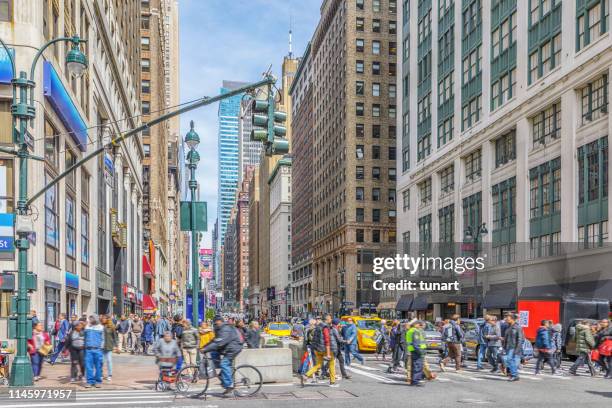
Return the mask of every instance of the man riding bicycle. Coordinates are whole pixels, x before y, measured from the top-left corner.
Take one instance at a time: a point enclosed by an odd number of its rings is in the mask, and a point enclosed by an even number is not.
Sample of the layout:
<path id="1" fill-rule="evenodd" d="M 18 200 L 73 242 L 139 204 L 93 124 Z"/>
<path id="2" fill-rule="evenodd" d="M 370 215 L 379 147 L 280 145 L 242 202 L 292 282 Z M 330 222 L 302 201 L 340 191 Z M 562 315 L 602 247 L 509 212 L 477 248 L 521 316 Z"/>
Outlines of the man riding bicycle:
<path id="1" fill-rule="evenodd" d="M 233 362 L 236 356 L 243 350 L 244 338 L 237 328 L 230 324 L 225 322 L 221 316 L 214 317 L 214 326 L 215 336 L 214 340 L 207 344 L 201 351 L 202 353 L 215 352 L 223 357 L 220 362 L 220 378 L 222 386 L 225 390 L 223 395 L 228 396 L 233 392 L 234 388 L 232 373 Z"/>

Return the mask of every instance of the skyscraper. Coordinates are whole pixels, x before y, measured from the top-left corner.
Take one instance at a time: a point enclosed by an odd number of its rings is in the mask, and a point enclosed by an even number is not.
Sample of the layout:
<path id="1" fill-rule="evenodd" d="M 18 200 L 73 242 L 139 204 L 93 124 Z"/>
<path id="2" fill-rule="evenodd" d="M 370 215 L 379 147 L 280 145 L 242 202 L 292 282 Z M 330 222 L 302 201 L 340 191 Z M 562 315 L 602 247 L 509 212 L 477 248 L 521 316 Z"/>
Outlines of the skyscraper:
<path id="1" fill-rule="evenodd" d="M 240 162 L 239 155 L 239 142 L 240 138 L 239 127 L 239 122 L 240 106 L 242 95 L 236 95 L 220 102 L 218 113 L 219 122 L 218 141 L 218 217 L 220 230 L 219 231 L 219 242 L 224 242 L 227 225 L 234 202 L 238 183 Z M 245 83 L 230 81 L 224 81 L 220 92 L 223 94 L 240 87 L 246 85 Z"/>

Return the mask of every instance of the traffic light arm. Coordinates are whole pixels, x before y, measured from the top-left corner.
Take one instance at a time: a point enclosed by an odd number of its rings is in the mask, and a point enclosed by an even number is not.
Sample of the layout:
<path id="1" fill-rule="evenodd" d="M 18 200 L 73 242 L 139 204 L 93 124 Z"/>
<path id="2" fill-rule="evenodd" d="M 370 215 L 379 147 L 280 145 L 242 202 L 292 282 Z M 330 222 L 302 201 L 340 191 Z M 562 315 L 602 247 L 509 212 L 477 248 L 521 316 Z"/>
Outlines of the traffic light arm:
<path id="1" fill-rule="evenodd" d="M 38 198 L 77 168 L 81 166 L 88 161 L 105 151 L 106 148 L 116 146 L 124 140 L 129 138 L 137 134 L 142 131 L 176 116 L 207 105 L 253 90 L 266 85 L 270 85 L 275 82 L 274 78 L 269 74 L 266 78 L 258 82 L 235 89 L 229 92 L 212 97 L 204 97 L 192 103 L 174 111 L 164 114 L 140 126 L 118 136 L 112 139 L 109 143 L 98 148 L 65 170 L 36 193 L 27 201 L 26 205 L 29 206 Z"/>

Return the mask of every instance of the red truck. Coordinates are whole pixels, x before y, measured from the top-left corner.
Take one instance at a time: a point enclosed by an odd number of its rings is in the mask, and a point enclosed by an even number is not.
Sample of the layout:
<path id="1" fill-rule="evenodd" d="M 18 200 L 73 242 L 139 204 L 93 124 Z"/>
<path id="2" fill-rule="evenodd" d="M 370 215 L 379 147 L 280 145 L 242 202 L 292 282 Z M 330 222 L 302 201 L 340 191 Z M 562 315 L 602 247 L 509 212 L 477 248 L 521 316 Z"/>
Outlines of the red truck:
<path id="1" fill-rule="evenodd" d="M 523 328 L 526 338 L 532 342 L 535 341 L 537 330 L 541 323 L 541 320 L 552 320 L 554 324 L 561 323 L 563 328 L 562 333 L 565 345 L 568 341 L 568 329 L 575 324 L 576 320 L 587 319 L 599 320 L 607 318 L 610 312 L 610 305 L 608 299 L 577 298 L 577 297 L 563 296 L 559 298 L 544 297 L 540 298 L 520 298 L 517 303 L 517 312 L 519 316 L 519 322 Z"/>

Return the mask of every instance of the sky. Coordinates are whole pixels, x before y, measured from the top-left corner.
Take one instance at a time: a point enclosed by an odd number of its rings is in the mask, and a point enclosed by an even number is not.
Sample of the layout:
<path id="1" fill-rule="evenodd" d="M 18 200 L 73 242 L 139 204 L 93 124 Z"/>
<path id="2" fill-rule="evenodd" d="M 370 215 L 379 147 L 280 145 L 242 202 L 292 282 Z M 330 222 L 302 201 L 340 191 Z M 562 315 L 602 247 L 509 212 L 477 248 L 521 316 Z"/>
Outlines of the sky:
<path id="1" fill-rule="evenodd" d="M 282 58 L 288 54 L 288 32 L 291 23 L 293 35 L 293 54 L 301 57 L 316 27 L 319 17 L 320 0 L 179 0 L 180 48 L 180 96 L 181 102 L 218 94 L 223 80 L 255 82 L 261 79 L 264 72 L 271 66 L 274 74 L 280 78 Z M 212 245 L 212 231 L 217 213 L 217 161 L 218 103 L 182 115 L 180 119 L 182 137 L 188 132 L 190 119 L 195 122 L 195 128 L 201 140 L 198 150 L 202 160 L 198 163 L 197 176 L 200 187 L 200 199 L 208 203 L 208 228 L 201 246 L 209 249 Z"/>

